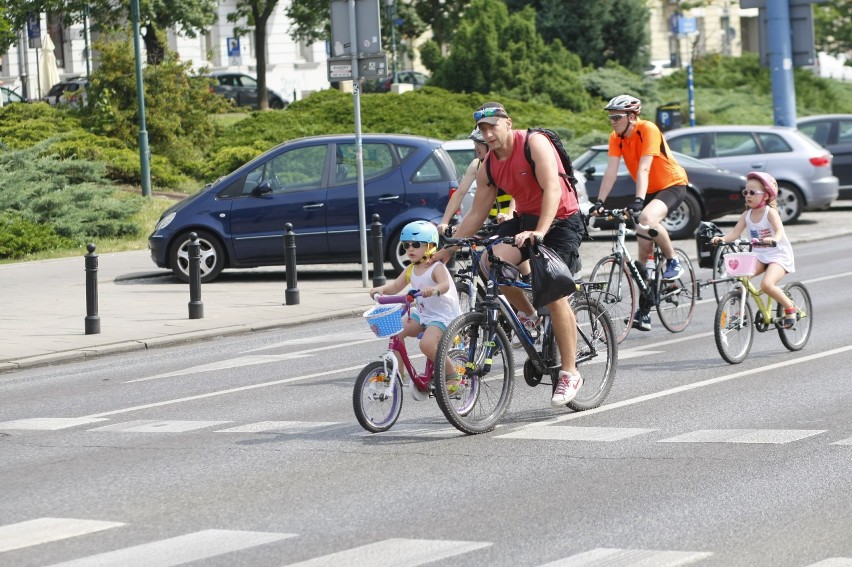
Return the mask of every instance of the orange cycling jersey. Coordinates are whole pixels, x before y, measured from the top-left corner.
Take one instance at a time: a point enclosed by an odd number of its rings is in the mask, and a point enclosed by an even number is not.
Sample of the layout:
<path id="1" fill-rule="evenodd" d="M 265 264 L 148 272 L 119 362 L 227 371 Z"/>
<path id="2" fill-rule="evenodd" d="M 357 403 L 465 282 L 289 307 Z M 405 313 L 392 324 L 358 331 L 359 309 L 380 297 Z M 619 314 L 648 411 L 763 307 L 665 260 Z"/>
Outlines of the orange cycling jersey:
<path id="1" fill-rule="evenodd" d="M 649 174 L 647 194 L 652 194 L 672 186 L 687 185 L 688 181 L 685 171 L 675 160 L 659 129 L 652 123 L 645 120 L 637 119 L 633 134 L 628 138 L 622 138 L 614 132 L 610 134 L 608 156 L 622 158 L 632 178 L 636 180 L 640 158 L 645 155 L 653 155 L 653 160 Z"/>

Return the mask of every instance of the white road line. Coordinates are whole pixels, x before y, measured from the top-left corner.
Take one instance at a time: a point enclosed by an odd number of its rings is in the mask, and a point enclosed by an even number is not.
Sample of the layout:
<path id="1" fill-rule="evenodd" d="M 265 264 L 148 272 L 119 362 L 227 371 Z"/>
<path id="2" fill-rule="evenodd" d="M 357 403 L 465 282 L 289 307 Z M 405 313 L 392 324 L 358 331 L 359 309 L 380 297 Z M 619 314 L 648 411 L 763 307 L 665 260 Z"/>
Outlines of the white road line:
<path id="1" fill-rule="evenodd" d="M 713 553 L 705 552 L 672 551 L 666 550 L 620 549 L 598 548 L 539 566 L 543 567 L 676 567 L 696 562 L 711 556 Z"/>
<path id="2" fill-rule="evenodd" d="M 115 566 L 128 567 L 171 567 L 274 542 L 296 536 L 292 534 L 223 530 L 205 530 L 189 534 L 125 548 L 56 564 L 50 567 L 111 567 Z"/>
<path id="3" fill-rule="evenodd" d="M 829 559 L 822 560 L 816 563 L 812 564 L 806 567 L 852 567 L 852 558 L 827 558 Z"/>
<path id="4" fill-rule="evenodd" d="M 105 431 L 120 432 L 147 433 L 180 433 L 199 430 L 204 428 L 230 423 L 230 421 L 190 421 L 168 420 L 136 420 L 128 422 L 108 425 L 88 430 L 101 432 Z"/>
<path id="5" fill-rule="evenodd" d="M 573 427 L 561 426 L 535 429 L 523 429 L 499 436 L 503 438 L 549 440 L 580 441 L 607 442 L 613 442 L 657 431 L 656 429 L 631 428 L 605 427 Z"/>
<path id="6" fill-rule="evenodd" d="M 335 333 L 324 335 L 319 339 L 314 336 L 310 336 L 282 341 L 268 345 L 247 350 L 242 352 L 246 353 L 269 349 L 304 344 L 314 345 L 320 340 L 324 343 L 338 342 L 347 344 L 332 345 L 309 350 L 303 352 L 313 352 L 319 350 L 326 350 L 332 348 L 339 348 L 351 345 L 377 341 L 382 340 L 387 341 L 387 339 L 380 339 L 367 330 L 362 331 L 358 331 Z"/>
<path id="7" fill-rule="evenodd" d="M 222 370 L 233 368 L 238 368 L 261 364 L 275 363 L 302 358 L 309 357 L 310 354 L 301 352 L 276 355 L 255 355 L 241 356 L 203 365 L 196 366 L 161 374 L 127 381 L 122 383 L 133 383 L 165 378 Z"/>
<path id="8" fill-rule="evenodd" d="M 848 438 L 843 440 L 832 443 L 832 445 L 847 445 L 852 446 L 852 438 Z"/>
<path id="9" fill-rule="evenodd" d="M 126 525 L 123 523 L 80 519 L 58 518 L 52 518 L 46 517 L 8 525 L 0 526 L 0 552 L 4 552 L 61 540 L 118 527 Z"/>
<path id="10" fill-rule="evenodd" d="M 769 372 L 782 368 L 852 351 L 852 344 L 847 346 L 808 355 L 793 359 L 767 365 L 689 384 L 638 397 L 600 406 L 594 409 L 562 415 L 545 423 L 534 423 L 520 427 L 519 429 L 530 429 L 550 426 L 555 423 L 578 419 L 630 406 L 668 396 L 701 388 L 748 376 Z"/>
<path id="11" fill-rule="evenodd" d="M 287 567 L 338 567 L 344 565 L 348 567 L 414 567 L 452 557 L 492 545 L 490 542 L 451 541 L 447 540 L 389 539 L 367 545 L 293 564 Z"/>
<path id="12" fill-rule="evenodd" d="M 0 422 L 0 430 L 38 430 L 53 431 L 63 429 L 105 421 L 107 418 L 30 418 L 26 419 L 21 419 L 4 422 Z"/>
<path id="13" fill-rule="evenodd" d="M 784 444 L 821 434 L 827 430 L 783 430 L 761 429 L 718 429 L 716 430 L 699 430 L 660 440 L 657 442 L 680 443 L 742 443 L 765 444 Z"/>
<path id="14" fill-rule="evenodd" d="M 295 421 L 263 421 L 225 429 L 217 430 L 218 433 L 261 433 L 294 434 L 312 431 L 317 428 L 336 426 L 342 424 L 339 422 L 317 422 Z"/>

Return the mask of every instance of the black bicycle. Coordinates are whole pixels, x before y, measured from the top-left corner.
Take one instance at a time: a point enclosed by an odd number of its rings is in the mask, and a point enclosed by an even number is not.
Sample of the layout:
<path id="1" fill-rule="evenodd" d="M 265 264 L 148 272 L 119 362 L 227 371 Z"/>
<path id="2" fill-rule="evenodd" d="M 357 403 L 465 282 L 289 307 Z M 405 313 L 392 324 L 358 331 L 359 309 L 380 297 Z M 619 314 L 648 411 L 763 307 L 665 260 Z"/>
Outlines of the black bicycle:
<path id="1" fill-rule="evenodd" d="M 439 406 L 448 420 L 459 430 L 469 434 L 477 434 L 493 430 L 508 410 L 514 389 L 514 354 L 506 328 L 517 336 L 528 357 L 523 368 L 525 381 L 532 387 L 541 384 L 545 376 L 550 377 L 551 393 L 555 389 L 561 367 L 561 358 L 556 344 L 550 315 L 546 308 L 539 309 L 540 323 L 533 329 L 525 328 L 506 298 L 499 293 L 499 286 L 513 286 L 529 291 L 531 286 L 517 278 L 515 266 L 499 259 L 493 254 L 492 247 L 498 243 L 513 244 L 514 237 L 447 239 L 447 246 L 465 246 L 469 248 L 473 265 L 479 265 L 483 254 L 489 259 L 485 295 L 477 301 L 472 311 L 463 314 L 448 325 L 439 344 L 436 359 L 441 361 L 449 352 L 461 350 L 467 352 L 467 360 L 457 380 L 453 376 L 451 385 L 442 364 L 434 372 L 435 395 Z M 603 307 L 586 293 L 576 293 L 571 302 L 577 321 L 577 341 L 576 366 L 585 380 L 577 396 L 567 406 L 576 411 L 588 410 L 600 405 L 609 393 L 616 375 L 617 343 L 612 322 Z M 460 411 L 457 400 L 466 396 L 469 391 L 476 391 L 476 400 Z M 583 289 L 597 284 L 578 284 Z"/>

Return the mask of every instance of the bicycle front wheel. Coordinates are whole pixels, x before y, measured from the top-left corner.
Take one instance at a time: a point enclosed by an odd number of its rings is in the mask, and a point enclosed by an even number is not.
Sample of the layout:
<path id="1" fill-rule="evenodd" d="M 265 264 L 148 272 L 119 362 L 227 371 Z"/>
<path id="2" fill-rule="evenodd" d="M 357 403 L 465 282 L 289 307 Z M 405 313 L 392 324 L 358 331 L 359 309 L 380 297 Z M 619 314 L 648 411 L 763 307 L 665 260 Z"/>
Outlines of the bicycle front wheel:
<path id="1" fill-rule="evenodd" d="M 489 332 L 486 313 L 470 312 L 462 315 L 453 321 L 444 332 L 435 357 L 436 361 L 433 380 L 436 399 L 441 410 L 452 425 L 466 434 L 477 434 L 493 430 L 508 410 L 514 387 L 514 363 L 511 345 L 504 331 L 497 325 L 493 332 Z M 459 380 L 449 384 L 443 360 L 448 356 L 456 363 L 460 358 L 459 352 L 464 353 L 462 365 L 455 364 Z"/>
<path id="2" fill-rule="evenodd" d="M 792 282 L 784 287 L 784 293 L 791 299 L 798 310 L 796 324 L 790 329 L 784 328 L 783 322 L 777 327 L 781 342 L 788 350 L 795 351 L 801 350 L 808 341 L 812 330 L 813 309 L 809 293 L 803 284 L 799 282 Z M 776 311 L 776 316 L 783 319 L 785 315 L 783 306 L 777 304 Z"/>
<path id="3" fill-rule="evenodd" d="M 743 299 L 742 291 L 735 290 L 728 293 L 717 306 L 714 321 L 714 335 L 717 348 L 723 359 L 732 364 L 740 363 L 746 358 L 752 346 L 754 334 L 754 328 L 752 310 L 748 301 Z"/>
<path id="4" fill-rule="evenodd" d="M 692 318 L 696 302 L 697 292 L 697 284 L 693 267 L 688 255 L 681 249 L 675 248 L 675 254 L 683 269 L 680 278 L 673 280 L 665 280 L 659 281 L 657 291 L 658 291 L 657 312 L 664 327 L 671 332 L 675 333 L 683 331 L 688 325 Z M 658 277 L 661 272 L 658 268 Z"/>
<path id="5" fill-rule="evenodd" d="M 384 361 L 374 361 L 367 365 L 360 373 L 355 382 L 353 393 L 353 407 L 356 418 L 363 428 L 374 433 L 385 431 L 391 428 L 398 419 L 403 401 L 403 386 L 398 375 L 394 377 L 394 387 L 391 389 L 391 377 L 386 373 Z"/>
<path id="6" fill-rule="evenodd" d="M 716 283 L 713 284 L 714 294 L 717 304 L 721 301 L 723 297 L 733 290 L 736 282 L 734 278 L 728 276 L 724 264 L 724 255 L 727 249 L 723 246 L 717 246 L 714 255 L 712 268 L 713 272 L 712 278 Z"/>
<path id="7" fill-rule="evenodd" d="M 588 293 L 594 298 L 598 300 L 608 313 L 612 323 L 616 339 L 619 343 L 625 339 L 630 331 L 637 303 L 635 288 L 623 260 L 619 261 L 613 256 L 608 256 L 598 261 L 591 273 L 590 282 L 602 282 L 606 284 L 603 290 L 599 292 L 593 291 Z"/>
<path id="8" fill-rule="evenodd" d="M 573 410 L 582 411 L 594 408 L 601 404 L 611 389 L 616 375 L 618 342 L 615 333 L 613 322 L 603 306 L 595 299 L 584 299 L 574 303 L 573 307 L 577 323 L 577 345 L 576 366 L 583 379 L 583 384 L 575 398 L 566 405 Z"/>

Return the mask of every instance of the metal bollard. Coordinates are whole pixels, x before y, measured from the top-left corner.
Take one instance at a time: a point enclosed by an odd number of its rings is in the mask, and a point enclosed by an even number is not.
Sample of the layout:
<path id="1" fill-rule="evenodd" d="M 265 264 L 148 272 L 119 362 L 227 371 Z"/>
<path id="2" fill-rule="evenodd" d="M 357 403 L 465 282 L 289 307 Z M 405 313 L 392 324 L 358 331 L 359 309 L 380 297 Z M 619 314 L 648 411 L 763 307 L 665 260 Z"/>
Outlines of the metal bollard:
<path id="1" fill-rule="evenodd" d="M 86 275 L 86 296 L 87 314 L 85 318 L 85 335 L 100 334 L 100 318 L 98 314 L 97 269 L 98 271 L 98 256 L 95 252 L 96 246 L 91 242 L 87 247 L 88 254 L 85 255 L 84 260 Z"/>
<path id="2" fill-rule="evenodd" d="M 203 318 L 203 304 L 201 300 L 200 247 L 197 234 L 193 231 L 190 235 L 190 242 L 188 246 L 190 299 L 188 306 L 189 315 L 189 319 L 199 319 Z"/>
<path id="3" fill-rule="evenodd" d="M 373 261 L 373 276 L 372 281 L 373 287 L 384 285 L 386 281 L 384 274 L 383 243 L 382 230 L 382 226 L 379 213 L 372 216 L 371 232 Z"/>
<path id="4" fill-rule="evenodd" d="M 297 288 L 297 274 L 295 234 L 291 223 L 285 223 L 284 245 L 285 251 L 285 264 L 287 287 L 285 291 L 285 305 L 296 305 L 300 303 L 299 292 Z"/>

